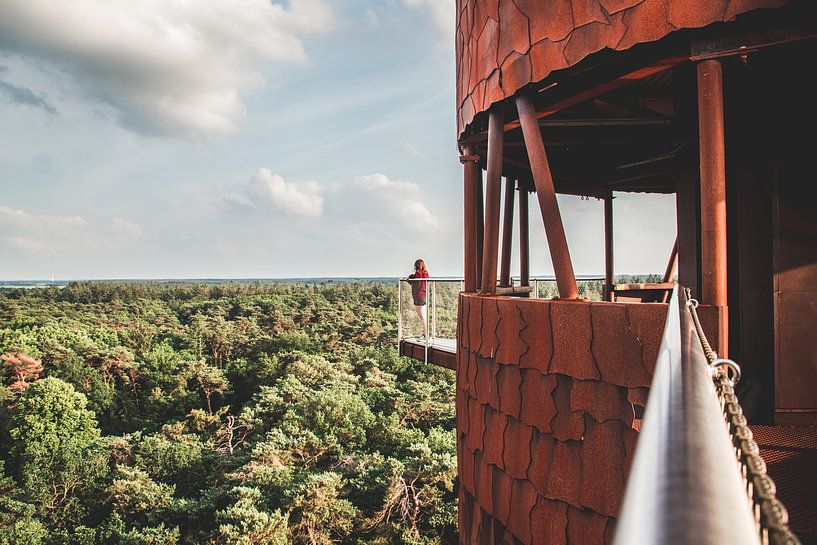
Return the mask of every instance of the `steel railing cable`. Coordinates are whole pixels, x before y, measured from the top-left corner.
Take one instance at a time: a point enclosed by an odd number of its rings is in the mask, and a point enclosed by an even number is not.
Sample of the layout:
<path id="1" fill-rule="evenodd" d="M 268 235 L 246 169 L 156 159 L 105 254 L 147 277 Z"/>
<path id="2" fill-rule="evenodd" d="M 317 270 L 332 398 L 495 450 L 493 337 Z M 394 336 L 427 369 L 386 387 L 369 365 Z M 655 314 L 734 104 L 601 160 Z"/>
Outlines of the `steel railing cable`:
<path id="1" fill-rule="evenodd" d="M 691 297 L 691 290 L 685 288 L 686 307 L 690 314 L 700 343 L 710 367 L 712 378 L 719 400 L 722 413 L 732 439 L 733 450 L 740 467 L 746 493 L 751 502 L 757 530 L 764 545 L 799 545 L 800 541 L 789 528 L 787 510 L 777 498 L 774 481 L 768 475 L 766 466 L 734 390 L 734 386 L 740 379 L 740 367 L 732 360 L 720 358 L 712 348 L 706 336 L 697 313 L 698 302 Z"/>

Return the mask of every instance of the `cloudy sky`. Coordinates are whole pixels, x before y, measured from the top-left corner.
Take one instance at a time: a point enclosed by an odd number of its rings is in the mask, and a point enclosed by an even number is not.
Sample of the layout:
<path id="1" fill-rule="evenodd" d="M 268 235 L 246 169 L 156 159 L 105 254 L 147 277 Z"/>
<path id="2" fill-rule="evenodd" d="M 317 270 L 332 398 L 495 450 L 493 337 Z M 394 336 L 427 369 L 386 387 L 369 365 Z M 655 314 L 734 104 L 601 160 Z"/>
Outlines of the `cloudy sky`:
<path id="1" fill-rule="evenodd" d="M 457 151 L 454 119 L 453 0 L 72 0 L 1 0 L 0 5 L 0 279 L 173 278 L 405 275 L 417 256 L 425 257 L 434 275 L 462 274 L 462 176 Z M 670 199 L 621 196 L 616 203 L 618 273 L 662 272 L 673 238 L 674 210 Z M 602 273 L 602 203 L 567 198 L 560 200 L 577 274 Z M 531 199 L 532 267 L 534 274 L 551 274 L 538 209 Z"/>

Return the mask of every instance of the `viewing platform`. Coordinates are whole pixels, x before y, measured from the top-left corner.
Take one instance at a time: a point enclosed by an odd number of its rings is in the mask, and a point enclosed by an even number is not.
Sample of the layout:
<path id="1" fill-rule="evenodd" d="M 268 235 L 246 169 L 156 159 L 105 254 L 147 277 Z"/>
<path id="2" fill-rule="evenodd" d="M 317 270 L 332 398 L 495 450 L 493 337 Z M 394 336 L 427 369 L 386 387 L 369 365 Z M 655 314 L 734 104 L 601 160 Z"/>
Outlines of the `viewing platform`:
<path id="1" fill-rule="evenodd" d="M 457 341 L 456 343 L 458 297 L 464 286 L 462 278 L 453 278 L 443 277 L 418 280 L 403 278 L 399 279 L 398 340 L 400 355 L 454 370 L 456 369 Z M 520 284 L 520 279 L 514 279 L 511 286 L 498 287 L 498 296 L 532 299 L 551 299 L 556 293 L 555 277 L 532 277 L 526 286 Z M 423 336 L 419 317 L 416 313 L 411 294 L 411 284 L 423 282 L 427 285 L 426 328 L 430 335 Z M 581 292 L 589 299 L 599 300 L 603 296 L 604 276 L 585 275 L 577 277 Z M 661 284 L 659 290 L 654 292 L 653 298 L 660 299 L 665 290 L 665 285 Z M 649 291 L 648 284 L 639 284 L 641 291 Z"/>

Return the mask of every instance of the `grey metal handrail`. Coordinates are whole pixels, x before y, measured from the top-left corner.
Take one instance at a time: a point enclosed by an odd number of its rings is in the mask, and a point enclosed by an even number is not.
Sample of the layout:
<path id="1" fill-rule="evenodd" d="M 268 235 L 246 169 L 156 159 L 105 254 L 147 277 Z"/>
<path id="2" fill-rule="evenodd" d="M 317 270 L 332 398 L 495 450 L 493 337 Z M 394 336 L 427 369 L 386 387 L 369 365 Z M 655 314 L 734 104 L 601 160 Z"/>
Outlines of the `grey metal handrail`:
<path id="1" fill-rule="evenodd" d="M 410 284 L 414 282 L 425 282 L 431 286 L 428 294 L 427 292 L 427 305 L 425 329 L 427 332 L 423 340 L 425 351 L 424 361 L 428 363 L 428 357 L 429 349 L 432 345 L 432 339 L 436 339 L 437 333 L 437 292 L 436 287 L 437 283 L 456 283 L 460 284 L 460 291 L 464 290 L 464 280 L 461 278 L 439 277 L 419 278 L 412 278 L 402 277 L 398 279 L 398 310 L 397 339 L 398 345 L 403 339 L 402 292 L 403 283 Z"/>
<path id="2" fill-rule="evenodd" d="M 614 539 L 616 545 L 728 545 L 760 545 L 749 500 L 743 489 L 740 470 L 735 458 L 729 434 L 722 416 L 709 365 L 689 314 L 685 310 L 686 294 L 676 286 L 671 302 L 644 418 Z"/>
<path id="3" fill-rule="evenodd" d="M 429 350 L 434 347 L 434 339 L 438 339 L 438 320 L 437 283 L 447 284 L 456 283 L 460 284 L 460 291 L 464 291 L 464 279 L 460 277 L 439 277 L 417 278 L 399 277 L 398 282 L 398 304 L 397 313 L 398 317 L 397 330 L 397 341 L 398 345 L 404 338 L 405 325 L 403 315 L 403 294 L 402 289 L 403 285 L 421 282 L 425 282 L 428 287 L 427 307 L 425 327 L 427 334 L 421 343 L 425 346 L 425 359 L 427 363 Z M 531 297 L 538 298 L 540 294 L 539 283 L 555 282 L 555 276 L 536 276 L 530 278 Z M 604 276 L 596 275 L 579 275 L 575 278 L 580 282 L 604 281 Z M 516 281 L 518 286 L 520 277 L 511 277 L 511 285 Z"/>

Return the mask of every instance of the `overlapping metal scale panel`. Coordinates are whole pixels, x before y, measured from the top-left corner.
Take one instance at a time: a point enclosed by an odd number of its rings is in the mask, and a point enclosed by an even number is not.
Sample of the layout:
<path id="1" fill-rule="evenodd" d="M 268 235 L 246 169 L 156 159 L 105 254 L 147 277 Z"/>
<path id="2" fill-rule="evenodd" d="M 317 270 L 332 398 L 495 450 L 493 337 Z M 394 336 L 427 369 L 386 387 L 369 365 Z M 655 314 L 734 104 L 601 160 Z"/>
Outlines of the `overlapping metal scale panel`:
<path id="1" fill-rule="evenodd" d="M 730 21 L 742 13 L 761 8 L 781 7 L 787 0 L 457 0 L 456 45 L 457 79 L 457 133 L 461 136 L 476 114 L 487 110 L 490 105 L 514 94 L 526 84 L 541 81 L 554 71 L 571 67 L 589 55 L 606 48 L 623 51 L 639 43 L 656 41 L 678 29 L 703 27 L 715 22 Z"/>

